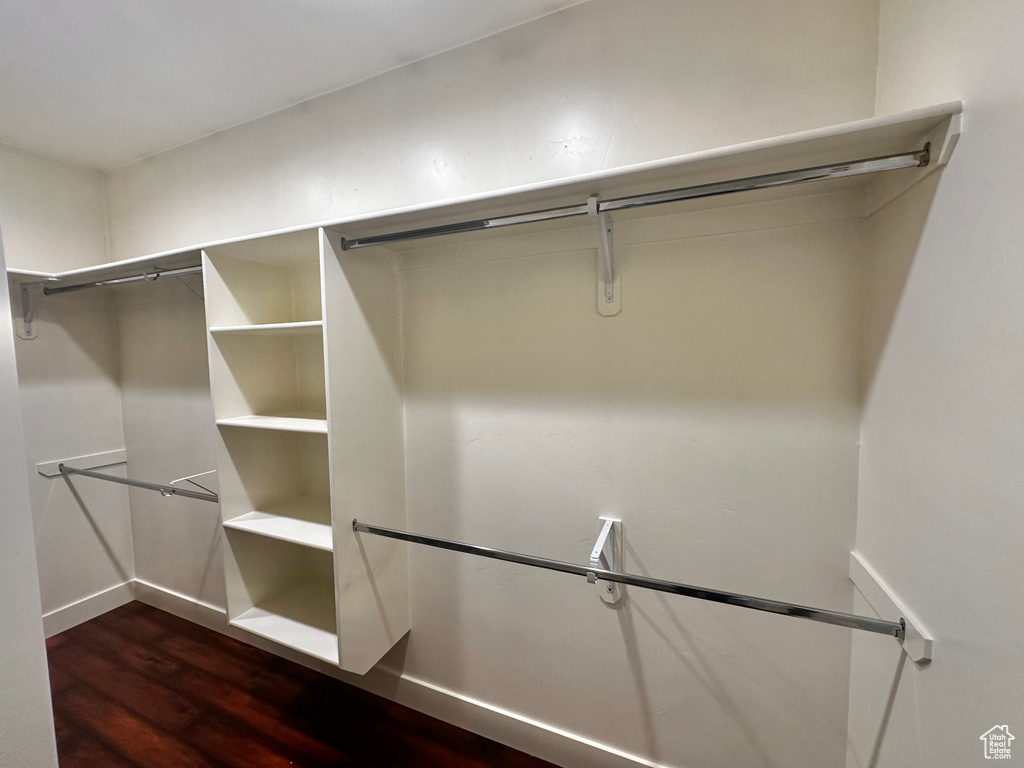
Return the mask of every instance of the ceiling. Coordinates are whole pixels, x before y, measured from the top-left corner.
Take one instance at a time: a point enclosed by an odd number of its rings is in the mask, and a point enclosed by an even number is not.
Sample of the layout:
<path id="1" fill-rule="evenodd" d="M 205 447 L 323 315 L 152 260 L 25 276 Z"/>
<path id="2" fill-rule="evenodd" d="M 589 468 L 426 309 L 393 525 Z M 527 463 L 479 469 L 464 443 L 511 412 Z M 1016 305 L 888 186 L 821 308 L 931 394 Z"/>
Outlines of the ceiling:
<path id="1" fill-rule="evenodd" d="M 110 169 L 273 112 L 575 4 L 581 0 L 215 0 L 0 0 L 0 142 L 102 169 Z"/>

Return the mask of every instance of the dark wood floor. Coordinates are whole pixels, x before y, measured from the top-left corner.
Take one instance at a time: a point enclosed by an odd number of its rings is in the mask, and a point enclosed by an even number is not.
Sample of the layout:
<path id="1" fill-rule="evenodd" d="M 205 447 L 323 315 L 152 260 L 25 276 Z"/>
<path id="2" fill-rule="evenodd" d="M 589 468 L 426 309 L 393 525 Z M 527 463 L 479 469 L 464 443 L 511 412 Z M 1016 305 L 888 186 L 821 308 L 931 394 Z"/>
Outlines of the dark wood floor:
<path id="1" fill-rule="evenodd" d="M 134 602 L 47 640 L 60 768 L 186 768 L 202 766 L 249 768 L 287 766 L 401 766 L 461 768 L 545 768 L 550 764 L 391 702 L 143 604 Z"/>

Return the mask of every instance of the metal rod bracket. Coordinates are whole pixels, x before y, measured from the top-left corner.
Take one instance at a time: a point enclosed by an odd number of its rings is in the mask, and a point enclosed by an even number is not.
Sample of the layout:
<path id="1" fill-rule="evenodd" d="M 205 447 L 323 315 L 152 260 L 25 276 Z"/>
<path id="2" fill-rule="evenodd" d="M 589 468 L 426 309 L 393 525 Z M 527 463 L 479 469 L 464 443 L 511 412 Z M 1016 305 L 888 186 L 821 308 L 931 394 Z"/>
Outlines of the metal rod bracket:
<path id="1" fill-rule="evenodd" d="M 153 282 L 163 277 L 178 277 L 189 274 L 202 273 L 202 265 L 195 265 L 163 270 L 156 268 L 149 270 L 144 270 L 141 274 L 137 274 L 83 283 L 65 285 L 58 283 L 54 285 L 43 285 L 43 293 L 48 296 L 77 291 L 89 288 L 121 285 L 136 282 Z"/>
<path id="2" fill-rule="evenodd" d="M 620 571 L 621 533 L 621 521 L 605 517 L 601 517 L 603 525 L 589 559 L 590 565 L 594 570 L 615 571 Z M 588 572 L 587 581 L 598 586 L 599 595 L 604 602 L 610 604 L 616 604 L 622 597 L 622 589 L 620 585 L 614 582 L 600 579 L 596 572 Z"/>
<path id="3" fill-rule="evenodd" d="M 59 473 L 67 480 L 72 475 L 78 475 L 157 492 L 165 497 L 178 496 L 210 502 L 219 503 L 219 498 L 217 494 L 210 492 L 198 492 L 165 485 L 129 479 L 117 476 L 69 466 L 62 462 L 58 466 Z"/>
<path id="4" fill-rule="evenodd" d="M 934 657 L 934 635 L 913 612 L 908 609 L 899 596 L 863 555 L 855 551 L 850 553 L 849 568 L 849 576 L 858 590 L 880 617 L 898 620 L 901 629 L 896 636 L 908 657 L 917 664 L 929 663 Z"/>
<path id="5" fill-rule="evenodd" d="M 587 202 L 587 213 L 596 219 L 598 244 L 597 255 L 598 260 L 597 297 L 597 310 L 603 316 L 615 316 L 621 309 L 621 279 L 616 269 L 613 239 L 613 223 L 611 214 L 600 210 L 600 203 L 597 196 L 591 195 Z"/>
<path id="6" fill-rule="evenodd" d="M 35 322 L 35 314 L 42 294 L 41 283 L 21 283 L 20 288 L 21 312 L 21 322 L 17 328 L 17 336 L 24 340 L 32 340 L 37 338 L 38 333 Z"/>

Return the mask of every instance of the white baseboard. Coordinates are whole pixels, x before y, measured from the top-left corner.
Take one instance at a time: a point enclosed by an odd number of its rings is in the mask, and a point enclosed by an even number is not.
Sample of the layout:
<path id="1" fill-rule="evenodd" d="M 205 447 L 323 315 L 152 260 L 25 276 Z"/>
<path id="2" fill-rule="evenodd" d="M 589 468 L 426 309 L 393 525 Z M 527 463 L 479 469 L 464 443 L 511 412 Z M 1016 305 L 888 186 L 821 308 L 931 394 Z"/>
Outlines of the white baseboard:
<path id="1" fill-rule="evenodd" d="M 390 668 L 376 667 L 364 676 L 352 675 L 326 663 L 229 626 L 223 609 L 140 580 L 135 580 L 135 595 L 138 600 L 200 625 L 276 654 L 413 709 L 566 768 L 669 768 L 534 719 L 461 694 Z"/>
<path id="2" fill-rule="evenodd" d="M 44 634 L 48 638 L 128 603 L 134 599 L 134 581 L 127 581 L 45 614 L 43 618 Z"/>

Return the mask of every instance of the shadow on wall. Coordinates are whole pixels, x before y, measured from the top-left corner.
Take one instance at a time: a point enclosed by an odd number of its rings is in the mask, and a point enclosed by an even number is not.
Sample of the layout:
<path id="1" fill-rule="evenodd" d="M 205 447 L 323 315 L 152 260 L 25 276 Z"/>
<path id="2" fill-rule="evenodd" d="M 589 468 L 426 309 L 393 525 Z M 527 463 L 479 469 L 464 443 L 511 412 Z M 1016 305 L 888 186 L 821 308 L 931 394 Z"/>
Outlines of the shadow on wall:
<path id="1" fill-rule="evenodd" d="M 889 335 L 896 320 L 902 298 L 908 282 L 942 174 L 941 169 L 913 187 L 884 209 L 869 219 L 870 246 L 865 295 L 864 366 L 864 402 L 869 401 L 873 382 L 884 357 Z"/>
<path id="2" fill-rule="evenodd" d="M 95 537 L 110 564 L 117 572 L 120 584 L 134 578 L 134 574 L 125 568 L 121 562 L 121 557 L 108 540 L 107 535 L 91 510 L 89 505 L 80 494 L 69 476 L 63 476 L 62 478 L 75 502 L 85 517 Z"/>
<path id="3" fill-rule="evenodd" d="M 885 362 L 891 334 L 899 318 L 901 304 L 913 272 L 921 241 L 942 175 L 941 171 L 927 177 L 869 220 L 870 248 L 866 271 L 864 337 L 864 386 L 863 409 L 869 409 L 876 378 Z M 898 658 L 891 676 L 879 669 L 867 693 L 860 691 L 861 704 L 868 698 L 878 706 L 861 707 L 860 717 L 865 718 L 865 712 L 877 713 L 877 721 L 865 721 L 862 744 L 851 731 L 848 746 L 848 763 L 852 765 L 875 768 L 885 753 L 902 748 L 898 745 L 887 745 L 886 739 L 900 687 L 916 686 L 915 673 L 929 664 L 907 664 L 907 655 L 897 651 Z M 859 646 L 855 644 L 854 657 L 872 647 L 880 659 L 888 658 L 892 650 L 869 644 L 869 639 L 858 638 Z M 916 708 L 916 696 L 912 694 L 902 696 Z M 867 661 L 860 660 L 862 672 Z M 864 751 L 858 755 L 858 746 Z"/>

